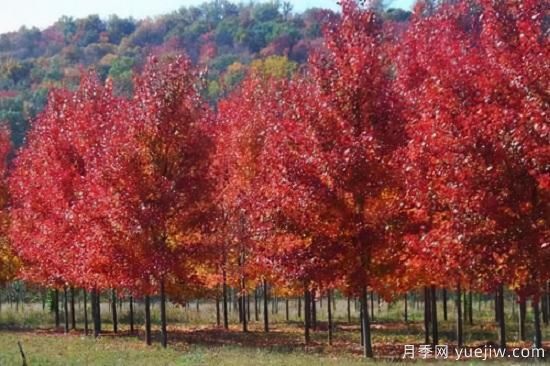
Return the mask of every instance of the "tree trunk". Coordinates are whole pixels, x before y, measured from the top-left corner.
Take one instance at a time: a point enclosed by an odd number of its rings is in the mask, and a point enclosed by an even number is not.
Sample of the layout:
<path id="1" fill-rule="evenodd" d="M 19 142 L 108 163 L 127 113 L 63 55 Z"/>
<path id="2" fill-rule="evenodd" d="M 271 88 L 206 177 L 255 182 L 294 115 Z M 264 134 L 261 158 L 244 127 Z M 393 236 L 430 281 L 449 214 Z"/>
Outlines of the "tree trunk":
<path id="1" fill-rule="evenodd" d="M 332 345 L 333 332 L 332 315 L 331 291 L 330 288 L 327 292 L 327 303 L 328 323 L 328 341 L 329 345 Z"/>
<path id="2" fill-rule="evenodd" d="M 546 291 L 543 291 L 541 295 L 541 306 L 540 304 L 542 316 L 542 321 L 544 324 L 548 324 L 549 320 L 549 317 L 547 303 L 548 299 L 547 296 Z"/>
<path id="3" fill-rule="evenodd" d="M 264 317 L 264 332 L 269 332 L 268 305 L 268 288 L 266 279 L 264 277 L 263 282 L 263 303 L 264 309 L 263 313 Z"/>
<path id="4" fill-rule="evenodd" d="M 304 292 L 304 331 L 305 345 L 309 344 L 310 340 L 310 325 L 311 327 L 310 320 L 311 312 L 310 295 L 310 291 L 306 288 Z"/>
<path id="5" fill-rule="evenodd" d="M 285 317 L 287 323 L 289 320 L 289 299 L 287 298 L 285 298 Z"/>
<path id="6" fill-rule="evenodd" d="M 160 309 L 161 331 L 161 343 L 163 348 L 167 348 L 167 343 L 168 337 L 167 330 L 166 307 L 166 302 L 165 283 L 163 278 L 160 282 Z"/>
<path id="7" fill-rule="evenodd" d="M 520 295 L 519 302 L 519 332 L 519 340 L 522 341 L 526 341 L 525 325 L 526 309 L 526 301 L 524 297 Z"/>
<path id="8" fill-rule="evenodd" d="M 64 332 L 67 333 L 69 332 L 69 306 L 68 291 L 66 286 L 65 285 L 63 292 L 64 290 L 64 304 L 63 302 L 64 310 Z"/>
<path id="9" fill-rule="evenodd" d="M 150 303 L 150 299 L 149 295 L 146 295 L 144 299 L 145 304 L 145 340 L 147 345 L 151 345 L 152 343 L 151 328 L 151 324 Z"/>
<path id="10" fill-rule="evenodd" d="M 225 268 L 222 272 L 222 281 L 223 279 L 222 288 L 222 299 L 223 317 L 224 329 L 228 330 L 228 309 L 227 288 L 227 284 L 226 273 Z"/>
<path id="11" fill-rule="evenodd" d="M 70 288 L 71 296 L 70 308 L 71 318 L 71 329 L 75 330 L 76 328 L 76 323 L 75 304 L 75 291 L 74 287 L 72 287 Z"/>
<path id="12" fill-rule="evenodd" d="M 371 311 L 370 315 L 372 320 L 374 321 L 375 317 L 374 316 L 374 293 L 372 290 L 370 293 L 370 299 Z"/>
<path id="13" fill-rule="evenodd" d="M 87 336 L 89 332 L 88 321 L 87 299 L 87 294 L 86 289 L 83 289 L 83 293 L 84 311 L 84 328 L 85 336 Z"/>
<path id="14" fill-rule="evenodd" d="M 54 305 L 55 323 L 55 327 L 58 328 L 60 327 L 60 322 L 59 303 L 59 290 L 57 289 L 55 289 L 54 294 Z"/>
<path id="15" fill-rule="evenodd" d="M 220 302 L 219 295 L 217 292 L 215 300 L 216 312 L 216 326 L 219 327 L 220 327 L 221 323 Z"/>
<path id="16" fill-rule="evenodd" d="M 347 298 L 347 315 L 348 323 L 351 323 L 351 300 L 348 296 Z"/>
<path id="17" fill-rule="evenodd" d="M 92 312 L 94 327 L 94 337 L 96 338 L 100 335 L 101 329 L 101 320 L 100 299 L 100 295 L 99 290 L 96 289 L 92 290 L 92 297 L 91 302 Z"/>
<path id="18" fill-rule="evenodd" d="M 540 349 L 542 348 L 542 336 L 541 327 L 540 312 L 538 299 L 533 299 L 532 301 L 532 305 L 534 317 L 535 335 L 534 343 L 534 347 Z"/>
<path id="19" fill-rule="evenodd" d="M 404 320 L 406 324 L 408 321 L 408 295 L 406 292 L 404 295 Z"/>
<path id="20" fill-rule="evenodd" d="M 116 290 L 113 288 L 111 291 L 111 311 L 112 315 L 113 331 L 115 334 L 118 333 L 118 325 L 117 306 Z"/>
<path id="21" fill-rule="evenodd" d="M 297 314 L 298 318 L 301 319 L 301 313 L 302 307 L 301 300 L 301 296 L 298 297 Z"/>
<path id="22" fill-rule="evenodd" d="M 258 322 L 259 320 L 259 304 L 258 306 L 259 299 L 257 285 L 256 288 L 254 290 L 254 305 L 255 317 L 255 321 Z"/>
<path id="23" fill-rule="evenodd" d="M 498 289 L 495 293 L 494 301 L 495 313 L 495 322 L 498 323 L 500 318 L 499 311 L 500 308 L 498 304 L 499 300 L 499 298 Z"/>
<path id="24" fill-rule="evenodd" d="M 360 305 L 359 309 L 359 313 L 360 329 L 360 344 L 362 348 L 364 345 L 364 340 L 363 323 L 363 315 L 362 308 Z"/>
<path id="25" fill-rule="evenodd" d="M 247 321 L 250 322 L 251 320 L 251 310 L 250 305 L 251 301 L 250 300 L 250 294 L 248 291 L 245 296 L 246 298 L 247 317 Z"/>
<path id="26" fill-rule="evenodd" d="M 431 287 L 431 292 L 430 296 L 431 304 L 430 310 L 431 310 L 432 335 L 432 344 L 435 350 L 435 347 L 438 343 L 438 332 L 437 309 L 437 305 L 436 288 L 433 284 Z"/>
<path id="27" fill-rule="evenodd" d="M 134 334 L 134 307 L 133 296 L 130 296 L 129 299 L 129 312 L 130 330 L 130 334 Z"/>
<path id="28" fill-rule="evenodd" d="M 239 319 L 239 323 L 241 323 L 243 322 L 244 308 L 243 303 L 242 296 L 240 293 L 238 297 L 237 295 L 237 302 Z"/>
<path id="29" fill-rule="evenodd" d="M 498 308 L 499 320 L 499 345 L 501 349 L 506 349 L 506 332 L 505 325 L 504 302 L 504 288 L 501 284 L 498 289 L 497 304 Z"/>
<path id="30" fill-rule="evenodd" d="M 246 307 L 246 294 L 242 293 L 240 297 L 240 306 L 242 310 L 242 331 L 246 333 L 247 332 L 248 332 L 247 322 Z M 244 279 L 241 285 L 242 289 L 242 291 L 244 291 Z"/>
<path id="31" fill-rule="evenodd" d="M 429 330 L 431 316 L 430 315 L 430 293 L 429 289 L 426 285 L 424 288 L 424 322 L 425 340 L 425 344 L 429 344 L 430 342 L 430 328 Z"/>
<path id="32" fill-rule="evenodd" d="M 469 291 L 468 298 L 469 296 L 468 303 L 468 312 L 469 324 L 472 325 L 473 325 L 473 296 L 472 291 Z"/>
<path id="33" fill-rule="evenodd" d="M 455 301 L 457 313 L 457 347 L 460 347 L 459 348 L 463 346 L 463 329 L 462 314 L 461 303 L 462 305 L 461 296 L 461 287 L 459 283 L 457 286 L 456 295 L 456 299 Z"/>
<path id="34" fill-rule="evenodd" d="M 312 328 L 315 332 L 317 329 L 317 318 L 316 299 L 316 294 L 315 290 L 310 291 L 311 311 L 311 322 Z"/>
<path id="35" fill-rule="evenodd" d="M 370 329 L 370 323 L 369 318 L 368 309 L 367 288 L 363 288 L 361 296 L 361 302 L 362 320 L 361 318 L 363 345 L 363 356 L 367 358 L 372 358 L 373 356 L 371 340 Z"/>
<path id="36" fill-rule="evenodd" d="M 443 304 L 443 315 L 444 321 L 447 321 L 448 319 L 447 306 L 447 290 L 445 289 L 442 290 Z"/>

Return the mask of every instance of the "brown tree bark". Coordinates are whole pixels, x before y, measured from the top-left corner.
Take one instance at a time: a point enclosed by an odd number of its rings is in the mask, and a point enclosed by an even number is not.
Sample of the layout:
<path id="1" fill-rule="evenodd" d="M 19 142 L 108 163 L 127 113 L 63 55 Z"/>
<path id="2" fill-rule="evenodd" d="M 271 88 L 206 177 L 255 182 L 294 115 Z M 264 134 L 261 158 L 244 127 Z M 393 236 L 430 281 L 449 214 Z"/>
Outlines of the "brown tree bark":
<path id="1" fill-rule="evenodd" d="M 83 289 L 83 294 L 84 312 L 84 330 L 85 336 L 88 336 L 89 331 L 88 320 L 87 298 L 87 293 L 86 289 Z"/>
<path id="2" fill-rule="evenodd" d="M 112 315 L 113 331 L 115 334 L 118 333 L 118 325 L 117 308 L 116 304 L 117 306 L 116 290 L 112 288 L 111 293 L 111 311 Z"/>
<path id="3" fill-rule="evenodd" d="M 269 328 L 268 307 L 268 288 L 266 279 L 264 277 L 263 282 L 263 299 L 264 313 L 263 311 L 264 319 L 264 332 L 269 332 Z"/>
<path id="4" fill-rule="evenodd" d="M 373 356 L 371 339 L 370 328 L 370 323 L 369 319 L 368 308 L 367 289 L 363 288 L 361 296 L 362 323 L 363 345 L 363 356 L 367 358 L 372 358 Z"/>
<path id="5" fill-rule="evenodd" d="M 327 300 L 328 330 L 328 341 L 329 345 L 332 345 L 333 332 L 332 315 L 332 305 L 333 305 L 331 301 L 331 291 L 330 288 L 327 292 Z"/>
<path id="6" fill-rule="evenodd" d="M 161 344 L 163 348 L 167 348 L 167 344 L 168 338 L 167 329 L 166 306 L 166 300 L 165 283 L 163 278 L 160 282 L 160 310 L 161 332 Z"/>
<path id="7" fill-rule="evenodd" d="M 457 318 L 456 322 L 457 326 L 457 347 L 460 347 L 459 348 L 463 346 L 463 329 L 462 314 L 461 303 L 462 305 L 461 296 L 461 287 L 459 283 L 457 286 L 455 303 L 457 312 Z"/>
<path id="8" fill-rule="evenodd" d="M 75 302 L 75 291 L 74 287 L 72 287 L 70 288 L 71 298 L 70 306 L 71 320 L 71 329 L 74 330 L 76 329 L 76 321 Z"/>
<path id="9" fill-rule="evenodd" d="M 145 311 L 145 340 L 147 345 L 152 345 L 151 322 L 150 303 L 150 299 L 149 295 L 146 295 L 144 299 Z"/>
<path id="10" fill-rule="evenodd" d="M 518 315 L 519 325 L 519 338 L 521 341 L 525 341 L 526 339 L 525 327 L 526 307 L 526 301 L 524 297 L 520 297 L 519 300 L 519 312 L 518 310 L 519 316 Z"/>

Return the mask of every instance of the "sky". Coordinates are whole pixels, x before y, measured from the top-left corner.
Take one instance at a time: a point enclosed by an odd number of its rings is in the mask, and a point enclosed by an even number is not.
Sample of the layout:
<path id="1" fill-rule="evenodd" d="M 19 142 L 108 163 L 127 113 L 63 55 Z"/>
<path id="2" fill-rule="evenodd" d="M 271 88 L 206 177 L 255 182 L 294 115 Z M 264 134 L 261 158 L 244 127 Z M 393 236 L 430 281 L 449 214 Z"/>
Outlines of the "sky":
<path id="1" fill-rule="evenodd" d="M 91 14 L 99 14 L 103 19 L 114 13 L 122 18 L 131 16 L 137 19 L 169 13 L 184 6 L 203 4 L 204 0 L 0 0 L 0 33 L 15 31 L 24 25 L 28 27 L 35 26 L 42 29 L 52 24 L 63 15 L 71 16 L 75 18 L 84 17 Z M 302 11 L 311 7 L 319 7 L 337 9 L 336 0 L 291 0 L 295 11 Z M 409 9 L 414 0 L 394 0 L 389 4 L 393 7 L 398 7 Z M 241 1 L 235 0 L 236 4 Z"/>

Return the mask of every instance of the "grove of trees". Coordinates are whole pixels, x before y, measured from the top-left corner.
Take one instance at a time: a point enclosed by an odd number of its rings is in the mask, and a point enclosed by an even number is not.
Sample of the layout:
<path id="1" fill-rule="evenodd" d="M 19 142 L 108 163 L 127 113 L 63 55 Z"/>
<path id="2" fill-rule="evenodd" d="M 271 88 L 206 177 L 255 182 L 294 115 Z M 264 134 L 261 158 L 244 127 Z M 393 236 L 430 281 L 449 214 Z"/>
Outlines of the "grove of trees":
<path id="1" fill-rule="evenodd" d="M 140 72 L 133 73 L 130 94 L 118 93 L 113 78 L 86 71 L 75 90 L 59 88 L 50 92 L 44 109 L 33 122 L 22 146 L 10 161 L 11 142 L 7 130 L 0 131 L 0 282 L 16 279 L 64 292 L 65 298 L 79 288 L 91 296 L 95 335 L 101 333 L 99 293 L 112 294 L 114 329 L 116 333 L 116 298 L 144 299 L 146 342 L 151 344 L 150 296 L 159 296 L 162 345 L 167 347 L 166 301 L 181 303 L 198 296 L 222 301 L 223 321 L 227 329 L 227 288 L 237 289 L 242 308 L 258 286 L 290 296 L 303 296 L 305 344 L 309 343 L 315 296 L 331 296 L 335 291 L 360 301 L 363 356 L 374 357 L 367 295 L 373 291 L 389 300 L 406 297 L 408 292 L 423 289 L 426 303 L 426 342 L 438 343 L 436 288 L 456 295 L 457 313 L 456 344 L 463 345 L 461 299 L 469 292 L 496 294 L 495 306 L 499 317 L 499 347 L 506 348 L 503 289 L 516 293 L 520 305 L 531 299 L 535 333 L 534 347 L 542 348 L 541 311 L 548 319 L 550 268 L 550 163 L 548 7 L 544 0 L 493 0 L 419 1 L 407 26 L 353 0 L 342 0 L 340 13 L 325 14 L 320 45 L 309 50 L 309 59 L 301 66 L 283 57 L 254 62 L 236 79 L 236 85 L 215 103 L 203 92 L 211 87 L 203 67 L 195 67 L 188 56 L 150 55 Z M 241 34 L 238 25 L 219 14 L 213 38 L 228 45 L 243 37 L 252 47 L 265 47 L 265 35 L 258 30 Z M 155 32 L 155 27 L 111 18 L 106 30 L 124 42 L 124 35 L 134 32 L 130 41 L 139 44 L 139 32 Z M 102 35 L 95 33 L 97 18 L 71 28 L 67 19 L 66 36 L 81 31 L 80 43 L 98 42 Z M 278 29 L 280 15 L 267 5 L 253 9 L 252 18 Z M 242 329 L 247 332 L 247 317 L 242 314 Z M 264 328 L 269 332 L 269 320 L 265 311 Z"/>

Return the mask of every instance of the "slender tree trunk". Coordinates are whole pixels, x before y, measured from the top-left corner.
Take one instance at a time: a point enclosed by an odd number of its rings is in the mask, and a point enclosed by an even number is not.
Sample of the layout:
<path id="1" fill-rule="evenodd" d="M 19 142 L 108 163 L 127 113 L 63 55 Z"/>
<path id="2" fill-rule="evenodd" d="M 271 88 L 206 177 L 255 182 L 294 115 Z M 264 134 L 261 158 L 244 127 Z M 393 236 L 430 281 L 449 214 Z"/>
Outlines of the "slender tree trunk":
<path id="1" fill-rule="evenodd" d="M 92 312 L 94 327 L 94 336 L 95 338 L 99 337 L 99 336 L 101 332 L 101 322 L 100 299 L 100 295 L 99 290 L 95 289 L 93 290 L 92 291 L 92 297 L 91 302 Z"/>
<path id="2" fill-rule="evenodd" d="M 313 290 L 310 292 L 311 310 L 311 322 L 312 328 L 315 332 L 317 329 L 317 318 L 316 299 L 316 292 L 317 291 Z"/>
<path id="3" fill-rule="evenodd" d="M 95 301 L 95 289 L 92 289 L 90 293 L 90 305 L 92 320 L 92 327 L 94 331 L 94 336 L 94 337 L 98 337 L 95 334 L 96 333 L 95 330 L 96 325 L 95 320 L 97 316 L 96 312 Z"/>
<path id="4" fill-rule="evenodd" d="M 254 305 L 255 317 L 255 321 L 258 322 L 259 320 L 259 306 L 258 302 L 259 302 L 258 290 L 257 285 L 256 288 L 254 290 Z"/>
<path id="5" fill-rule="evenodd" d="M 227 289 L 227 285 L 226 272 L 224 268 L 222 271 L 222 281 L 223 279 L 222 288 L 222 299 L 223 317 L 224 329 L 228 330 L 228 308 Z"/>
<path id="6" fill-rule="evenodd" d="M 242 331 L 246 333 L 247 332 L 248 332 L 247 320 L 246 311 L 246 296 L 243 292 L 240 297 L 240 302 L 241 300 L 240 306 L 242 310 Z M 244 281 L 243 279 L 241 286 L 242 286 L 242 290 L 244 291 Z"/>
<path id="7" fill-rule="evenodd" d="M 239 323 L 243 323 L 244 308 L 243 303 L 242 296 L 240 293 L 238 297 L 237 295 L 238 314 L 239 316 Z"/>
<path id="8" fill-rule="evenodd" d="M 129 296 L 129 314 L 130 330 L 130 334 L 134 334 L 134 305 L 133 296 Z"/>
<path id="9" fill-rule="evenodd" d="M 330 288 L 327 292 L 327 300 L 328 330 L 328 341 L 329 345 L 332 345 L 333 332 L 332 315 L 331 291 Z"/>
<path id="10" fill-rule="evenodd" d="M 309 344 L 310 340 L 310 326 L 311 326 L 310 322 L 311 312 L 310 295 L 310 291 L 306 288 L 304 292 L 304 325 L 304 331 L 305 345 Z"/>
<path id="11" fill-rule="evenodd" d="M 498 289 L 495 293 L 494 301 L 495 311 L 495 322 L 498 323 L 500 318 L 499 312 L 500 308 L 498 304 L 499 300 L 499 298 Z"/>
<path id="12" fill-rule="evenodd" d="M 88 319 L 87 300 L 87 293 L 86 289 L 83 289 L 83 293 L 84 311 L 84 330 L 85 336 L 88 336 L 89 330 L 88 323 Z"/>
<path id="13" fill-rule="evenodd" d="M 150 299 L 149 295 L 146 295 L 144 299 L 145 304 L 145 340 L 147 345 L 152 345 L 151 324 L 150 301 Z"/>
<path id="14" fill-rule="evenodd" d="M 430 342 L 430 328 L 429 330 L 430 322 L 430 293 L 429 289 L 426 285 L 424 288 L 424 320 L 425 340 L 425 344 L 429 344 Z"/>
<path id="15" fill-rule="evenodd" d="M 406 324 L 408 321 L 408 295 L 406 292 L 404 295 L 404 320 Z"/>
<path id="16" fill-rule="evenodd" d="M 220 302 L 219 295 L 217 292 L 215 300 L 216 312 L 216 326 L 219 327 L 220 327 L 221 323 Z"/>
<path id="17" fill-rule="evenodd" d="M 347 298 L 347 315 L 348 323 L 351 323 L 351 300 L 348 296 Z"/>
<path id="18" fill-rule="evenodd" d="M 289 320 L 289 299 L 287 298 L 285 298 L 285 317 L 287 323 Z"/>
<path id="19" fill-rule="evenodd" d="M 465 327 L 468 320 L 468 308 L 469 310 L 468 303 L 468 291 L 464 291 L 463 296 L 463 319 L 464 325 Z"/>
<path id="20" fill-rule="evenodd" d="M 167 344 L 168 338 L 167 329 L 166 306 L 166 300 L 165 283 L 163 278 L 160 282 L 160 309 L 161 331 L 161 343 L 163 348 L 167 348 Z"/>
<path id="21" fill-rule="evenodd" d="M 57 289 L 55 289 L 54 294 L 54 303 L 55 323 L 55 327 L 58 328 L 60 327 L 60 322 L 59 303 L 59 290 Z"/>
<path id="22" fill-rule="evenodd" d="M 368 358 L 372 358 L 373 356 L 371 340 L 370 329 L 370 323 L 369 319 L 368 308 L 367 289 L 365 287 L 362 291 L 361 298 L 362 321 L 363 347 L 363 353 L 364 357 Z"/>
<path id="23" fill-rule="evenodd" d="M 431 297 L 430 295 L 431 305 L 430 309 L 431 311 L 432 335 L 432 344 L 435 350 L 435 345 L 437 345 L 439 340 L 438 337 L 438 330 L 437 309 L 437 305 L 436 288 L 433 284 L 431 287 Z"/>
<path id="24" fill-rule="evenodd" d="M 532 301 L 532 305 L 534 317 L 535 335 L 534 343 L 534 347 L 539 349 L 542 348 L 542 335 L 541 326 L 540 313 L 539 304 L 538 300 L 534 299 Z"/>
<path id="25" fill-rule="evenodd" d="M 263 313 L 264 317 L 264 332 L 269 332 L 269 328 L 268 309 L 268 288 L 266 279 L 264 277 L 263 282 L 263 303 L 264 309 Z"/>
<path id="26" fill-rule="evenodd" d="M 446 322 L 448 320 L 447 305 L 447 291 L 445 288 L 442 290 L 443 304 L 443 317 Z"/>
<path id="27" fill-rule="evenodd" d="M 69 306 L 68 292 L 67 288 L 65 285 L 63 292 L 64 290 L 64 300 L 63 304 L 64 308 L 64 332 L 67 333 L 69 332 L 69 315 L 68 304 Z"/>
<path id="28" fill-rule="evenodd" d="M 457 314 L 457 322 L 456 320 L 457 328 L 457 347 L 460 347 L 459 348 L 463 346 L 463 329 L 462 314 L 461 303 L 462 305 L 461 296 L 461 287 L 459 283 L 457 286 L 456 294 L 456 298 L 455 302 Z"/>
<path id="29" fill-rule="evenodd" d="M 247 321 L 250 322 L 251 320 L 251 310 L 250 305 L 251 301 L 250 300 L 250 294 L 248 291 L 245 296 L 246 298 L 247 317 Z"/>
<path id="30" fill-rule="evenodd" d="M 75 291 L 74 287 L 72 287 L 70 288 L 71 298 L 70 306 L 71 320 L 71 329 L 74 330 L 76 329 L 76 323 L 75 304 Z"/>
<path id="31" fill-rule="evenodd" d="M 301 300 L 301 296 L 299 297 L 298 298 L 297 315 L 300 320 L 301 318 L 301 313 L 302 307 Z"/>
<path id="32" fill-rule="evenodd" d="M 526 341 L 525 325 L 526 309 L 526 301 L 525 299 L 522 295 L 519 299 L 519 337 L 520 341 Z"/>
<path id="33" fill-rule="evenodd" d="M 547 304 L 548 299 L 547 296 L 546 291 L 543 291 L 541 295 L 541 305 L 540 305 L 542 316 L 542 322 L 547 325 L 549 321 L 549 316 Z"/>
<path id="34" fill-rule="evenodd" d="M 363 321 L 363 313 L 361 305 L 359 308 L 360 332 L 360 343 L 361 347 L 364 347 L 365 342 L 364 341 Z"/>
<path id="35" fill-rule="evenodd" d="M 372 290 L 370 293 L 370 300 L 371 310 L 370 314 L 371 318 L 374 322 L 375 318 L 374 313 L 374 293 Z"/>
<path id="36" fill-rule="evenodd" d="M 469 297 L 468 304 L 468 312 L 469 324 L 472 325 L 473 325 L 473 296 L 472 291 L 469 291 L 468 296 Z"/>
<path id="37" fill-rule="evenodd" d="M 499 319 L 499 345 L 501 349 L 506 349 L 506 332 L 505 325 L 504 302 L 504 288 L 501 284 L 498 289 L 498 295 L 497 300 Z"/>
<path id="38" fill-rule="evenodd" d="M 118 333 L 118 322 L 117 309 L 117 305 L 116 290 L 113 288 L 111 291 L 111 311 L 112 315 L 113 331 L 115 334 Z"/>

